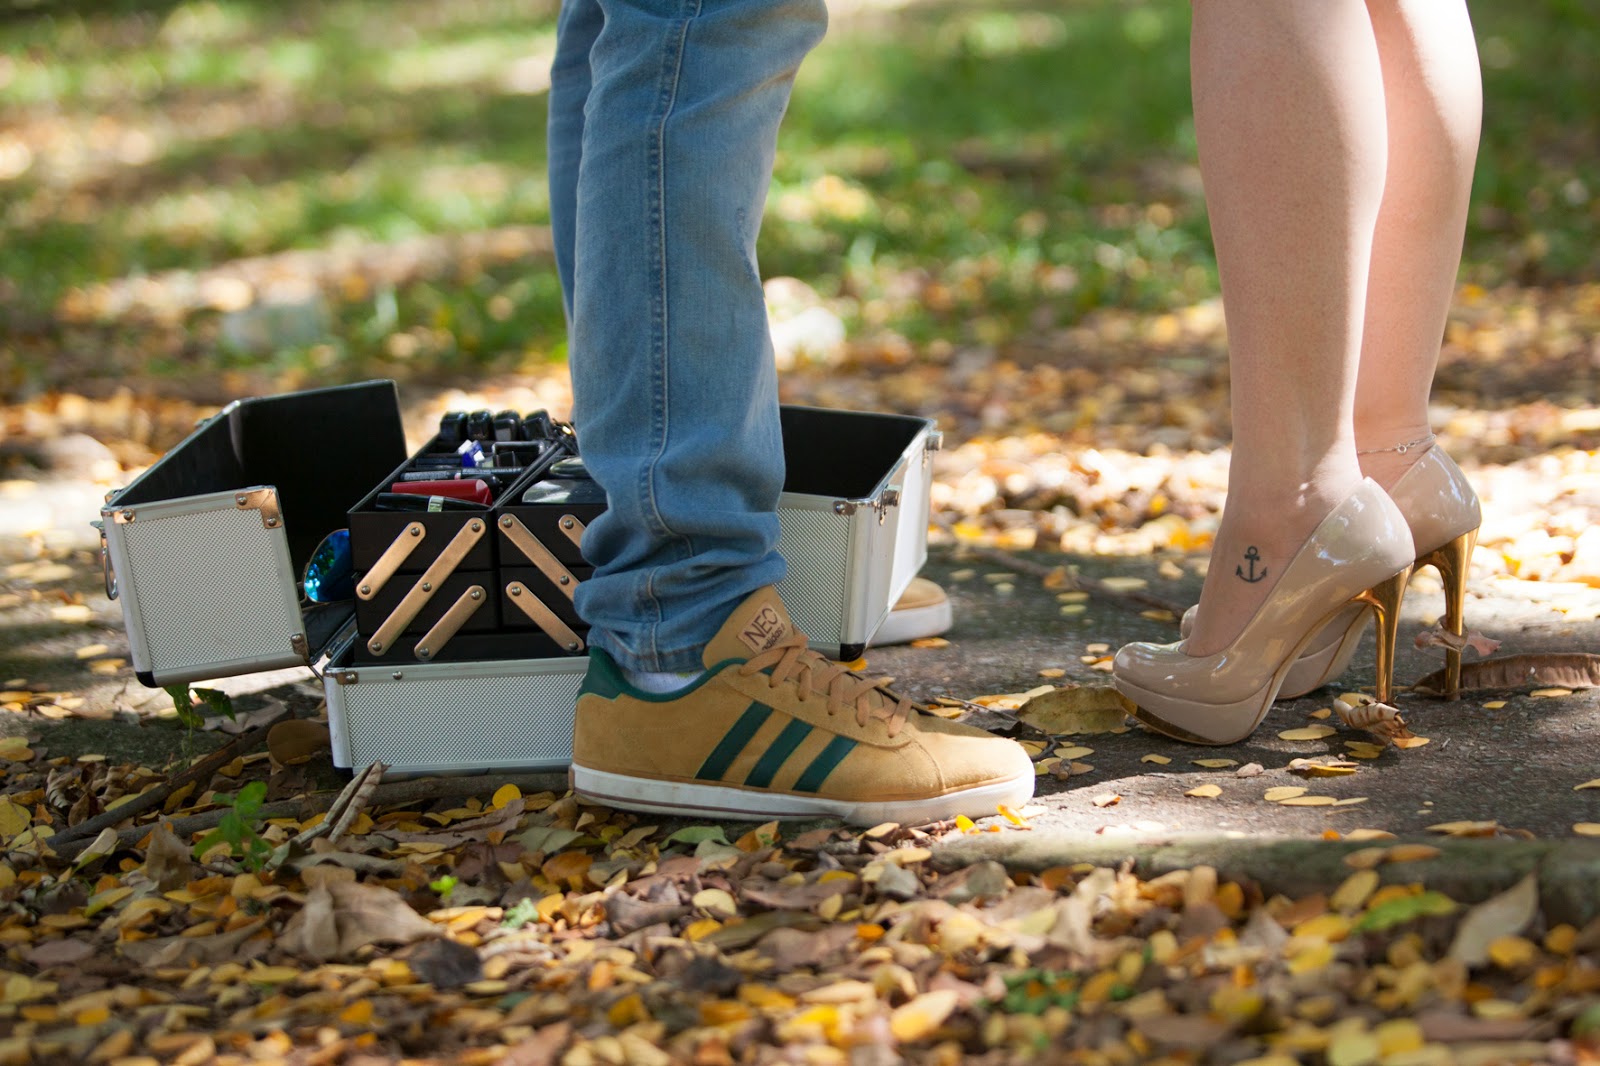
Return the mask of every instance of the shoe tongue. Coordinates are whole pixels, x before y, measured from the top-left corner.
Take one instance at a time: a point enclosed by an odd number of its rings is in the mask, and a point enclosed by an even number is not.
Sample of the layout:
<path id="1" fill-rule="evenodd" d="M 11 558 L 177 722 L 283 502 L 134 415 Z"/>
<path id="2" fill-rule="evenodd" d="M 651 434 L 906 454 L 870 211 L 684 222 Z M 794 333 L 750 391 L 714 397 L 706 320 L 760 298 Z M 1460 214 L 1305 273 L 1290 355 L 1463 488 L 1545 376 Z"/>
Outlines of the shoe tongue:
<path id="1" fill-rule="evenodd" d="M 785 607 L 773 588 L 768 586 L 753 593 L 732 611 L 721 629 L 706 646 L 703 661 L 707 668 L 729 659 L 747 660 L 771 648 L 796 631 Z"/>

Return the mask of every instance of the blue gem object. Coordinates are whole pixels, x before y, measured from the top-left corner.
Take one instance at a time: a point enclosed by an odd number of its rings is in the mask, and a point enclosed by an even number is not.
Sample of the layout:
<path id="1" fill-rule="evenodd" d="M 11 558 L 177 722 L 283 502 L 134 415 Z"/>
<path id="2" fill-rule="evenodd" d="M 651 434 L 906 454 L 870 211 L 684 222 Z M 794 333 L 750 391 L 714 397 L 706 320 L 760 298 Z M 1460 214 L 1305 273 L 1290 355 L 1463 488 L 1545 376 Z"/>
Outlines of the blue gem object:
<path id="1" fill-rule="evenodd" d="M 313 553 L 305 569 L 303 587 L 306 598 L 314 603 L 328 603 L 352 599 L 355 595 L 355 581 L 349 529 L 341 529 L 329 534 Z"/>

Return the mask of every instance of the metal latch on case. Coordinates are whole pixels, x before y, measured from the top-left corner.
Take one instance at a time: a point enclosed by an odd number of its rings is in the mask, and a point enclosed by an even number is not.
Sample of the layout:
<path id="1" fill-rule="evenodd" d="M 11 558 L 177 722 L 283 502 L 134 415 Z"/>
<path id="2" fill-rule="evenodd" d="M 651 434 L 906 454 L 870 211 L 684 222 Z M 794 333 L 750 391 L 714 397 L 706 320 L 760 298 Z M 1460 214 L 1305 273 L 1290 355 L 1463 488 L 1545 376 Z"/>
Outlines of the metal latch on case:
<path id="1" fill-rule="evenodd" d="M 833 503 L 834 513 L 844 516 L 854 515 L 856 511 L 862 508 L 876 510 L 879 524 L 885 523 L 888 510 L 900 504 L 901 486 L 891 485 L 886 487 L 878 497 L 852 500 L 838 500 Z"/>

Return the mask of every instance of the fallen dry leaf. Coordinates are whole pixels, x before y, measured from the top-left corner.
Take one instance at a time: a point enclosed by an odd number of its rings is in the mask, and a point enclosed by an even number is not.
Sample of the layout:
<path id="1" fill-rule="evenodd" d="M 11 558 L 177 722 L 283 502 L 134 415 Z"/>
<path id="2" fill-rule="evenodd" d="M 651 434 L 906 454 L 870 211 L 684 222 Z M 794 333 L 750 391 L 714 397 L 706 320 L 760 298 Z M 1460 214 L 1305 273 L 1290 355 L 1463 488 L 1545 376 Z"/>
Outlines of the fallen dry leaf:
<path id="1" fill-rule="evenodd" d="M 1539 889 L 1536 875 L 1530 873 L 1510 889 L 1468 910 L 1457 926 L 1456 934 L 1447 953 L 1448 958 L 1458 960 L 1470 967 L 1482 966 L 1489 961 L 1489 948 L 1496 939 L 1519 935 L 1536 917 L 1539 907 Z"/>
<path id="2" fill-rule="evenodd" d="M 1441 648 L 1456 650 L 1469 650 L 1480 656 L 1489 656 L 1499 649 L 1502 642 L 1471 630 L 1462 635 L 1458 635 L 1445 630 L 1439 623 L 1430 629 L 1419 632 L 1415 638 L 1415 645 L 1418 649 Z"/>
<path id="3" fill-rule="evenodd" d="M 1335 735 L 1337 731 L 1333 728 L 1325 725 L 1315 725 L 1282 731 L 1278 734 L 1278 738 L 1289 741 L 1314 741 Z"/>
<path id="4" fill-rule="evenodd" d="M 1016 713 L 1019 719 L 1047 734 L 1054 735 L 1102 734 L 1121 728 L 1130 709 L 1124 697 L 1112 687 L 1071 686 L 1050 689 L 1029 699 Z"/>
<path id="5" fill-rule="evenodd" d="M 1204 784 L 1189 790 L 1184 793 L 1185 796 L 1197 798 L 1214 798 L 1222 794 L 1222 789 L 1218 786 L 1214 784 Z"/>

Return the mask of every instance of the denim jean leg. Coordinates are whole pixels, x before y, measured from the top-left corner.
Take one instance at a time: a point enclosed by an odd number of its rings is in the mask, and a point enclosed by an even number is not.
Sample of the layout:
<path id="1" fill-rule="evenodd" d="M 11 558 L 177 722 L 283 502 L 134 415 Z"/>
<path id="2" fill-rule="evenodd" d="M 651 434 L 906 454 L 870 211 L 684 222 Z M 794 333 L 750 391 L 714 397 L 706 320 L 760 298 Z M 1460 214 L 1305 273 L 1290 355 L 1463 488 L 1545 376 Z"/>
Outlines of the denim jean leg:
<path id="1" fill-rule="evenodd" d="M 633 669 L 698 670 L 703 647 L 739 600 L 784 575 L 775 510 L 784 479 L 776 381 L 755 245 L 773 164 L 777 131 L 799 63 L 821 37 L 827 20 L 824 0 L 598 0 L 605 20 L 592 48 L 576 194 L 571 350 L 576 422 L 588 466 L 608 495 L 608 511 L 590 526 L 583 547 L 596 572 L 578 591 L 577 608 L 592 627 L 591 642 Z"/>
<path id="2" fill-rule="evenodd" d="M 571 323 L 576 230 L 576 201 L 584 122 L 584 111 L 591 84 L 590 53 L 603 24 L 603 14 L 598 0 L 563 0 L 558 19 L 557 46 L 551 69 L 551 84 L 548 101 L 547 150 L 552 238 L 567 320 Z"/>

